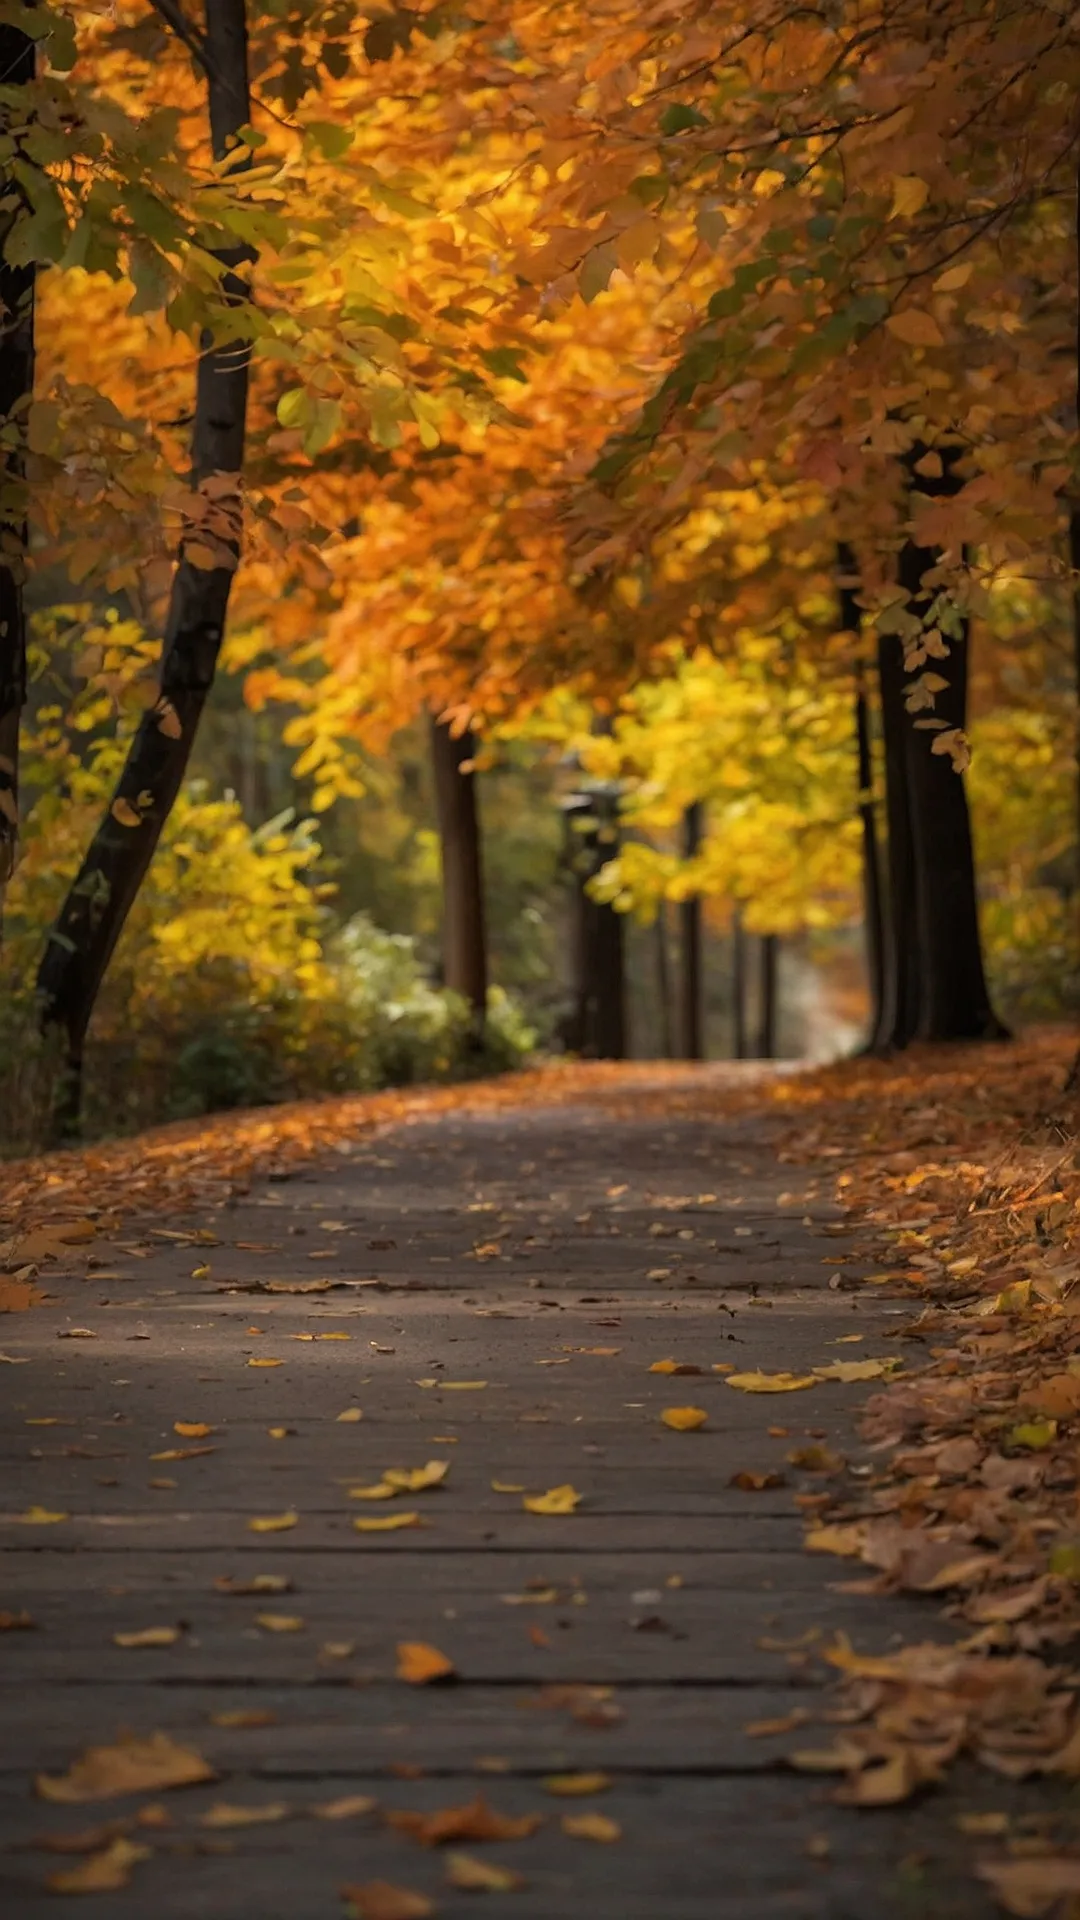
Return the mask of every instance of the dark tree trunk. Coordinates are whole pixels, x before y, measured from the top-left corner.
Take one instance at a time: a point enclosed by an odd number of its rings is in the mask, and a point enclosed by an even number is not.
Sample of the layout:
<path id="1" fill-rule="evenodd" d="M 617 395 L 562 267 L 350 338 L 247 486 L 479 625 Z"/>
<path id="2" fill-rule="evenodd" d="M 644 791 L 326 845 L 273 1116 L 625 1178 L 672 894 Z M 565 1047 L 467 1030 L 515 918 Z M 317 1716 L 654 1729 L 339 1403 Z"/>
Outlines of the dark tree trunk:
<path id="1" fill-rule="evenodd" d="M 205 334 L 197 372 L 190 483 L 204 503 L 203 515 L 186 526 L 173 579 L 160 664 L 160 698 L 138 725 L 107 816 L 98 829 L 53 930 L 39 972 L 43 1023 L 63 1030 L 68 1049 L 68 1080 L 57 1118 L 59 1130 L 71 1133 L 77 1125 L 84 1037 L 101 982 L 184 778 L 199 721 L 214 679 L 241 536 L 241 481 L 249 374 L 249 349 L 233 338 L 218 346 Z M 225 158 L 236 132 L 250 120 L 245 0 L 207 0 L 205 44 L 210 126 L 215 157 Z M 240 248 L 221 253 L 224 298 L 239 307 L 249 299 L 249 288 L 239 270 L 251 256 Z M 190 554 L 194 548 L 213 564 L 196 565 Z"/>
<path id="2" fill-rule="evenodd" d="M 855 697 L 854 712 L 857 758 L 858 804 L 862 836 L 862 862 L 865 946 L 870 1005 L 869 1033 L 875 1037 L 881 1028 L 884 1006 L 885 936 L 882 878 L 873 785 L 873 767 L 869 710 L 864 663 L 858 650 L 855 659 Z M 852 635 L 857 647 L 861 630 L 861 612 L 856 598 L 857 580 L 855 557 L 845 542 L 838 544 L 838 591 L 842 629 Z"/>
<path id="3" fill-rule="evenodd" d="M 991 1006 L 982 957 L 973 850 L 965 781 L 946 754 L 932 752 L 936 732 L 917 727 L 910 715 L 903 716 L 908 806 L 914 850 L 914 895 L 919 987 L 915 1012 L 914 1037 L 933 1042 L 1003 1038 L 1008 1033 Z M 961 730 L 966 724 L 969 638 L 967 630 L 952 642 L 948 658 L 940 664 L 948 685 L 936 695 L 933 718 Z M 899 581 L 909 591 L 911 609 L 922 616 L 934 595 L 922 588 L 923 575 L 938 562 L 936 553 L 908 541 L 900 554 Z M 956 491 L 959 484 L 948 461 L 940 478 L 919 481 L 928 492 L 939 494 Z M 901 654 L 900 642 L 892 641 L 895 654 Z M 899 678 L 907 679 L 900 657 Z"/>
<path id="4" fill-rule="evenodd" d="M 482 1034 L 487 1008 L 487 968 L 485 914 L 480 831 L 476 794 L 476 776 L 470 765 L 474 754 L 474 738 L 468 730 L 455 737 L 446 723 L 432 717 L 431 732 L 436 807 L 442 855 L 443 903 L 442 947 L 445 985 L 469 1002 L 474 1037 Z"/>
<path id="5" fill-rule="evenodd" d="M 671 972 L 669 961 L 667 903 L 662 899 L 658 905 L 654 928 L 654 939 L 656 970 L 656 986 L 658 1009 L 658 1031 L 660 1058 L 667 1059 L 674 1057 L 674 1041 L 672 1015 Z"/>
<path id="6" fill-rule="evenodd" d="M 0 552 L 0 895 L 14 867 L 18 838 L 18 764 L 20 720 L 27 688 L 26 625 L 23 588 L 27 547 L 25 467 L 28 406 L 33 394 L 35 266 L 8 264 L 3 252 L 25 209 L 25 201 L 15 179 L 3 180 L 3 195 L 9 204 L 0 215 Z M 35 43 L 14 24 L 0 25 L 0 70 L 5 88 L 29 85 L 35 75 Z M 18 120 L 18 109 L 8 109 L 2 117 L 12 123 Z"/>
<path id="7" fill-rule="evenodd" d="M 880 1015 L 871 1040 L 874 1051 L 884 1052 L 905 1048 L 914 1036 L 919 1022 L 921 970 L 916 921 L 915 846 L 908 778 L 908 748 L 913 720 L 906 710 L 904 691 L 907 681 L 901 644 L 896 636 L 883 635 L 878 638 L 878 663 L 885 770 L 888 904 Z"/>
<path id="8" fill-rule="evenodd" d="M 733 1057 L 740 1060 L 748 1058 L 746 940 L 741 908 L 736 905 L 732 917 L 732 1022 L 733 1028 L 732 1045 Z"/>
<path id="9" fill-rule="evenodd" d="M 609 904 L 590 900 L 588 930 L 590 997 L 590 1043 L 585 1050 L 594 1058 L 620 1060 L 627 1056 L 624 916 Z"/>
<path id="10" fill-rule="evenodd" d="M 777 1044 L 778 988 L 778 935 L 772 933 L 761 936 L 760 951 L 759 1025 L 756 1053 L 758 1058 L 771 1059 L 776 1057 Z"/>
<path id="11" fill-rule="evenodd" d="M 702 1034 L 701 927 L 702 921 L 700 896 L 694 895 L 680 902 L 680 983 L 679 1006 L 680 1028 L 679 1037 L 681 1058 L 698 1061 L 703 1057 Z M 702 835 L 702 805 L 695 801 L 685 811 L 683 825 L 683 856 L 692 860 L 699 852 Z"/>
<path id="12" fill-rule="evenodd" d="M 606 804 L 598 798 L 576 794 L 565 806 L 570 839 L 569 865 L 572 887 L 571 922 L 571 956 L 573 971 L 572 1010 L 564 1029 L 567 1046 L 585 1058 L 623 1059 L 627 1052 L 624 917 L 609 904 L 592 898 L 588 885 L 614 851 L 616 835 L 609 822 L 602 820 L 598 811 Z"/>

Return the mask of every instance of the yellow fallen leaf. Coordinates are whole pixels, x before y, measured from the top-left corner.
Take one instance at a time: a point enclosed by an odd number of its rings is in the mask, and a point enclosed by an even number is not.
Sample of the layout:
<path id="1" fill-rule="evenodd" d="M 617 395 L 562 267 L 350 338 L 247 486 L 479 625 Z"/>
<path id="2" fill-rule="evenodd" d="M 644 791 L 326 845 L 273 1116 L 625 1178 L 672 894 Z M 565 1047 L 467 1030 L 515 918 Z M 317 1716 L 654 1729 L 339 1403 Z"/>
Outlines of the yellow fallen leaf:
<path id="1" fill-rule="evenodd" d="M 1058 1429 L 1057 1419 L 1045 1419 L 1039 1421 L 1022 1423 L 1012 1428 L 1008 1434 L 1009 1444 L 1034 1451 L 1045 1450 L 1056 1437 Z"/>
<path id="2" fill-rule="evenodd" d="M 897 1359 L 874 1360 L 873 1359 L 847 1361 L 839 1360 L 824 1366 L 813 1368 L 814 1377 L 819 1380 L 849 1383 L 864 1381 L 895 1372 L 900 1363 Z"/>
<path id="3" fill-rule="evenodd" d="M 450 1461 L 431 1460 L 422 1467 L 414 1469 L 391 1468 L 384 1472 L 383 1481 L 395 1491 L 421 1491 L 442 1485 L 450 1469 Z"/>
<path id="4" fill-rule="evenodd" d="M 355 1794 L 341 1797 L 332 1801 L 313 1804 L 311 1811 L 315 1817 L 330 1820 L 338 1820 L 361 1816 L 374 1810 L 378 1803 L 372 1796 Z"/>
<path id="5" fill-rule="evenodd" d="M 660 1417 L 663 1424 L 673 1430 L 681 1432 L 695 1431 L 706 1424 L 708 1417 L 707 1412 L 703 1409 L 690 1406 L 665 1408 Z"/>
<path id="6" fill-rule="evenodd" d="M 113 1643 L 119 1647 L 130 1649 L 163 1647 L 173 1645 L 180 1637 L 180 1629 L 175 1626 L 163 1626 L 128 1632 L 118 1632 L 113 1634 Z"/>
<path id="7" fill-rule="evenodd" d="M 759 1371 L 728 1374 L 725 1384 L 740 1391 L 756 1393 L 788 1392 L 813 1387 L 817 1382 L 814 1374 L 795 1374 L 783 1371 L 772 1374 Z"/>
<path id="8" fill-rule="evenodd" d="M 123 1741 L 114 1746 L 90 1747 L 74 1762 L 66 1774 L 55 1776 L 40 1774 L 34 1779 L 38 1796 L 54 1803 L 75 1804 L 211 1781 L 216 1777 L 214 1770 L 196 1751 L 177 1745 L 168 1735 L 158 1732 L 145 1738 Z"/>
<path id="9" fill-rule="evenodd" d="M 216 1446 L 171 1448 L 152 1453 L 149 1459 L 153 1462 L 180 1460 L 206 1456 L 217 1451 Z"/>
<path id="10" fill-rule="evenodd" d="M 278 1440 L 288 1437 L 296 1431 L 283 1426 L 272 1427 L 267 1430 L 268 1436 Z"/>
<path id="11" fill-rule="evenodd" d="M 890 1755 L 878 1764 L 871 1765 L 852 1774 L 837 1791 L 834 1797 L 841 1804 L 867 1807 L 896 1805 L 910 1798 L 914 1792 L 929 1780 L 939 1776 L 940 1769 L 923 1765 L 909 1749 Z"/>
<path id="12" fill-rule="evenodd" d="M 343 1411 L 336 1416 L 336 1423 L 343 1424 L 352 1424 L 360 1422 L 363 1417 L 362 1410 L 356 1406 Z"/>
<path id="13" fill-rule="evenodd" d="M 517 1890 L 525 1884 L 523 1876 L 507 1867 L 490 1863 L 468 1854 L 454 1851 L 448 1854 L 446 1864 L 446 1876 L 449 1883 L 460 1889 L 476 1891 L 495 1892 Z"/>
<path id="14" fill-rule="evenodd" d="M 350 1498 L 372 1501 L 382 1501 L 395 1498 L 399 1490 L 384 1480 L 370 1485 L 350 1488 L 348 1493 Z"/>
<path id="15" fill-rule="evenodd" d="M 474 1390 L 481 1390 L 487 1387 L 488 1383 L 486 1380 L 466 1380 L 462 1381 L 436 1381 L 431 1383 L 445 1390 L 459 1391 Z"/>
<path id="16" fill-rule="evenodd" d="M 321 1333 L 317 1335 L 318 1339 L 324 1341 L 346 1341 L 352 1337 L 348 1332 L 342 1331 L 331 1331 Z"/>
<path id="17" fill-rule="evenodd" d="M 571 1837 L 586 1839 L 607 1845 L 621 1839 L 622 1829 L 618 1822 L 600 1813 L 591 1812 L 579 1815 L 566 1815 L 562 1817 L 561 1826 L 564 1833 Z"/>
<path id="18" fill-rule="evenodd" d="M 452 1677 L 455 1672 L 454 1664 L 446 1655 L 432 1645 L 422 1642 L 398 1642 L 397 1647 L 396 1678 L 412 1685 L 422 1685 Z"/>
<path id="19" fill-rule="evenodd" d="M 117 1836 L 103 1850 L 93 1853 L 76 1867 L 56 1872 L 48 1876 L 46 1884 L 52 1892 L 71 1894 L 95 1893 L 122 1889 L 129 1884 L 132 1866 L 150 1856 L 152 1849 Z"/>
<path id="20" fill-rule="evenodd" d="M 262 1357 L 250 1357 L 246 1363 L 249 1368 L 269 1368 L 278 1367 L 284 1363 L 278 1358 Z"/>
<path id="21" fill-rule="evenodd" d="M 1044 1856 L 1006 1860 L 985 1860 L 977 1863 L 976 1870 L 980 1878 L 988 1884 L 995 1898 L 1005 1911 L 1021 1920 L 1043 1920 L 1052 1913 L 1061 1911 L 1061 1903 L 1069 1896 L 1080 1895 L 1080 1858 L 1073 1855 Z"/>
<path id="22" fill-rule="evenodd" d="M 524 1484 L 519 1483 L 510 1483 L 494 1480 L 490 1482 L 491 1490 L 501 1494 L 516 1494 L 525 1492 Z"/>
<path id="23" fill-rule="evenodd" d="M 275 1802 L 252 1805 L 232 1804 L 218 1801 L 199 1817 L 199 1825 L 213 1829 L 227 1829 L 275 1823 L 288 1817 L 291 1810 L 287 1803 Z"/>
<path id="24" fill-rule="evenodd" d="M 582 1771 L 549 1775 L 542 1782 L 543 1789 L 553 1795 L 564 1797 L 584 1796 L 605 1791 L 611 1786 L 611 1777 L 602 1771 Z"/>
<path id="25" fill-rule="evenodd" d="M 178 1436 L 188 1439 L 200 1439 L 208 1437 L 215 1429 L 212 1425 L 204 1422 L 186 1422 L 180 1421 L 174 1423 L 173 1430 Z"/>
<path id="26" fill-rule="evenodd" d="M 669 1357 L 652 1363 L 648 1369 L 649 1373 L 664 1375 L 699 1375 L 702 1371 L 701 1367 L 687 1363 L 680 1363 Z"/>
<path id="27" fill-rule="evenodd" d="M 570 1484 L 564 1484 L 551 1489 L 540 1495 L 526 1496 L 523 1501 L 523 1506 L 526 1511 L 542 1515 L 568 1515 L 575 1511 L 582 1497 Z"/>
<path id="28" fill-rule="evenodd" d="M 248 1529 L 257 1533 L 269 1533 L 288 1530 L 296 1526 L 299 1516 L 295 1510 L 289 1510 L 278 1515 L 258 1516 L 248 1520 Z"/>
<path id="29" fill-rule="evenodd" d="M 275 1633 L 289 1633 L 303 1630 L 305 1623 L 303 1618 L 299 1616 L 269 1612 L 260 1612 L 255 1617 L 255 1623 L 265 1631 Z"/>
<path id="30" fill-rule="evenodd" d="M 808 1551 L 826 1552 L 843 1557 L 856 1557 L 861 1554 L 865 1539 L 865 1528 L 859 1524 L 825 1526 L 812 1529 L 804 1537 L 804 1545 Z"/>
<path id="31" fill-rule="evenodd" d="M 71 1516 L 68 1512 L 50 1510 L 38 1505 L 33 1505 L 21 1514 L 10 1516 L 19 1523 L 30 1525 L 42 1525 L 53 1524 L 68 1520 Z"/>
<path id="32" fill-rule="evenodd" d="M 395 1513 L 384 1517 L 367 1516 L 354 1518 L 352 1524 L 355 1531 L 362 1532 L 386 1532 L 425 1525 L 419 1513 L 413 1511 Z"/>

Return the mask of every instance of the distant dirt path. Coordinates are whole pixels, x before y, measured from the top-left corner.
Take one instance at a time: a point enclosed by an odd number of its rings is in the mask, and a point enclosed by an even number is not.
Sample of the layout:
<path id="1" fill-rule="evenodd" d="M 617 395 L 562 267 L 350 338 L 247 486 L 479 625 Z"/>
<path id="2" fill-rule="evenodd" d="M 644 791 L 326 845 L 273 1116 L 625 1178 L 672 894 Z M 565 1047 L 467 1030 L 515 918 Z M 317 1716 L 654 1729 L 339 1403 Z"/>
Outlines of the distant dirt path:
<path id="1" fill-rule="evenodd" d="M 832 1591 L 846 1564 L 804 1553 L 793 1491 L 821 1488 L 784 1463 L 809 1432 L 850 1453 L 861 1388 L 831 1383 L 783 1396 L 732 1392 L 713 1364 L 787 1370 L 892 1352 L 907 1310 L 881 1292 L 830 1289 L 845 1243 L 827 1238 L 829 1178 L 775 1160 L 776 1117 L 719 1119 L 673 1110 L 673 1086 L 715 1111 L 723 1073 L 643 1071 L 616 1102 L 577 1075 L 572 1105 L 475 1106 L 396 1123 L 216 1211 L 154 1223 L 199 1243 L 133 1230 L 95 1248 L 93 1272 L 47 1283 L 58 1304 L 3 1320 L 3 1397 L 3 1608 L 30 1613 L 36 1630 L 1 1635 L 0 1893 L 14 1920 L 56 1914 L 45 1880 L 92 1857 L 27 1849 L 26 1842 L 124 1822 L 149 1802 L 166 1810 L 121 1835 L 152 1850 L 91 1907 L 109 1920 L 318 1920 L 346 1914 L 339 1887 L 386 1880 L 465 1920 L 495 1911 L 501 1897 L 449 1885 L 446 1854 L 384 1820 L 385 1811 L 460 1806 L 481 1793 L 504 1815 L 543 1814 L 531 1837 L 458 1843 L 470 1857 L 524 1876 L 509 1905 L 520 1920 L 866 1920 L 883 1914 L 978 1920 L 993 1911 L 965 1872 L 951 1823 L 959 1806 L 1006 1805 L 1007 1786 L 966 1799 L 962 1776 L 931 1804 L 861 1815 L 831 1805 L 826 1782 L 782 1770 L 791 1746 L 826 1744 L 820 1731 L 749 1734 L 746 1727 L 820 1705 L 815 1645 L 843 1630 L 865 1647 L 935 1631 L 926 1607 Z M 112 1742 L 123 1728 L 168 1734 L 218 1770 L 216 1783 L 71 1806 L 31 1797 L 34 1772 L 62 1773 L 85 1746 Z M 433 1644 L 455 1664 L 457 1683 L 414 1688 L 394 1676 L 397 1641 Z M 437 1459 L 451 1463 L 445 1485 L 384 1500 L 350 1499 L 349 1490 Z M 568 1484 L 582 1497 L 576 1513 L 525 1512 L 522 1498 Z M 265 1824 L 205 1824 L 216 1804 L 279 1809 Z M 707 1410 L 703 1431 L 668 1431 L 659 1416 L 673 1405 Z M 591 1792 L 560 1799 L 544 1783 L 563 1773 L 601 1774 Z M 378 1810 L 313 1818 L 313 1806 L 370 1795 Z M 352 1524 L 411 1511 L 424 1526 L 357 1533 Z M 617 1840 L 563 1830 L 585 1814 L 619 1823 Z M 118 1647 L 113 1635 L 178 1628 L 172 1644 Z M 227 1594 L 259 1573 L 285 1577 L 285 1593 Z M 791 1484 L 744 1492 L 731 1476 L 777 1470 Z M 650 1373 L 666 1357 L 704 1369 L 689 1376 Z M 259 1533 L 252 1518 L 296 1520 Z M 214 1431 L 178 1437 L 174 1422 Z"/>

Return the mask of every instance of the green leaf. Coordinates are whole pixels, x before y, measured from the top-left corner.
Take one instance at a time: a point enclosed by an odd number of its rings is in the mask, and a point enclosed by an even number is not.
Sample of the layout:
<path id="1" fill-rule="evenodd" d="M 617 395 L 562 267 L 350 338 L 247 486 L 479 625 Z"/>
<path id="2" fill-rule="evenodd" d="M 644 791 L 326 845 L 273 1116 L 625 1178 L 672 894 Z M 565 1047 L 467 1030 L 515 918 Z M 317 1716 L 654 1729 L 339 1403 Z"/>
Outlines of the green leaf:
<path id="1" fill-rule="evenodd" d="M 331 122 L 313 121 L 305 125 L 305 135 L 329 162 L 339 160 L 347 153 L 352 144 L 353 135 L 351 128 Z"/>
<path id="2" fill-rule="evenodd" d="M 706 127 L 711 123 L 698 109 L 684 103 L 674 103 L 665 109 L 660 118 L 660 129 L 664 135 L 675 135 L 685 130 Z"/>
<path id="3" fill-rule="evenodd" d="M 481 351 L 480 358 L 493 374 L 527 384 L 528 376 L 523 370 L 520 361 L 520 351 L 506 347 Z"/>

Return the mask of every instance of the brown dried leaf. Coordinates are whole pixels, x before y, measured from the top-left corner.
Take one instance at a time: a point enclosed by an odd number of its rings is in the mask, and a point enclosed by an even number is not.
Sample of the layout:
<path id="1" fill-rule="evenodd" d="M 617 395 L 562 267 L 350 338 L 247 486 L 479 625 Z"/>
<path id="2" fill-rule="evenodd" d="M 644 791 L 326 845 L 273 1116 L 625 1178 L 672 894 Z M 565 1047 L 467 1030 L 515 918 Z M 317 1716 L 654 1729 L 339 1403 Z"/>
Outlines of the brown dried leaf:
<path id="1" fill-rule="evenodd" d="M 425 1846 L 436 1846 L 459 1840 L 500 1841 L 527 1838 L 543 1823 L 543 1815 L 506 1816 L 491 1807 L 481 1795 L 470 1802 L 426 1813 L 409 1810 L 392 1810 L 385 1815 L 386 1823 L 399 1831 L 407 1833 Z"/>
<path id="2" fill-rule="evenodd" d="M 373 1881 L 361 1884 L 345 1884 L 340 1890 L 354 1920 L 429 1920 L 436 1912 L 436 1907 L 430 1899 L 414 1890 L 383 1881 Z"/>
<path id="3" fill-rule="evenodd" d="M 182 1746 L 163 1733 L 157 1732 L 143 1739 L 131 1739 L 112 1746 L 89 1747 L 62 1776 L 36 1775 L 35 1786 L 39 1796 L 52 1802 L 75 1804 L 215 1780 L 215 1771 L 196 1751 Z"/>
<path id="4" fill-rule="evenodd" d="M 150 1856 L 152 1849 L 119 1836 L 100 1852 L 92 1854 L 78 1867 L 63 1870 L 48 1876 L 46 1883 L 51 1891 L 66 1894 L 81 1894 L 120 1890 L 130 1883 L 132 1866 Z"/>
<path id="5" fill-rule="evenodd" d="M 448 1882 L 459 1889 L 486 1892 L 501 1892 L 517 1890 L 525 1884 L 523 1876 L 509 1868 L 480 1860 L 466 1853 L 453 1852 L 447 1857 L 446 1874 Z"/>

